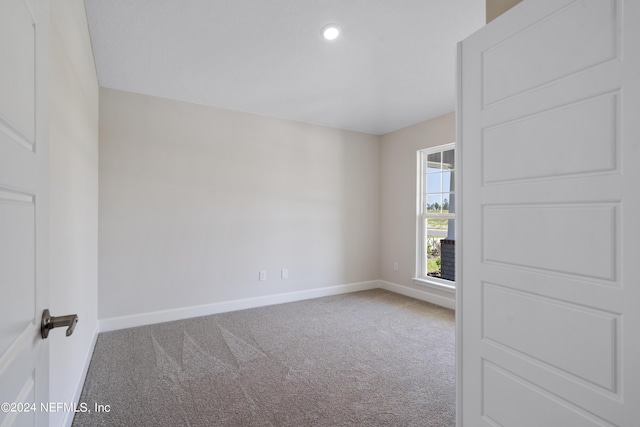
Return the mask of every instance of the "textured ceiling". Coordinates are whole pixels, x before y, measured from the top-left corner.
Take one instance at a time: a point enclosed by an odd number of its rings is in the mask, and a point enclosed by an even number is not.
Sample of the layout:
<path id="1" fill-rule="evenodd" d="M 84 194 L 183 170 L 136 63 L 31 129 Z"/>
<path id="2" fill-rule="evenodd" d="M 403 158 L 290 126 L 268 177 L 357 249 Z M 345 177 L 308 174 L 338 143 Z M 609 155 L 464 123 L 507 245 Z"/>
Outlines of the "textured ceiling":
<path id="1" fill-rule="evenodd" d="M 85 0 L 99 81 L 102 87 L 117 89 L 212 106 L 381 135 L 454 110 L 455 80 L 456 43 L 484 25 L 485 0 Z M 342 36 L 329 43 L 321 37 L 320 30 L 326 23 L 337 23 L 342 29 Z"/>

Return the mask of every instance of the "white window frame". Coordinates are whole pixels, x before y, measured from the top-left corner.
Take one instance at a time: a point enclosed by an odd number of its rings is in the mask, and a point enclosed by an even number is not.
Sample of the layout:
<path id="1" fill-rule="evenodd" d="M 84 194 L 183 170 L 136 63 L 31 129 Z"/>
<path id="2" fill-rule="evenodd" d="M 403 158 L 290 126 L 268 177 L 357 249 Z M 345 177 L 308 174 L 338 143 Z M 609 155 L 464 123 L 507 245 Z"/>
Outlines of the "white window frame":
<path id="1" fill-rule="evenodd" d="M 414 283 L 453 293 L 455 293 L 456 285 L 455 281 L 446 280 L 427 275 L 426 255 L 425 251 L 426 243 L 424 240 L 426 237 L 426 219 L 430 218 L 451 219 L 456 220 L 456 213 L 439 214 L 433 213 L 428 213 L 424 210 L 426 193 L 424 176 L 426 172 L 426 159 L 429 154 L 432 154 L 456 149 L 455 142 L 447 144 L 420 150 L 417 151 L 417 192 L 416 247 L 416 273 L 413 279 Z M 458 185 L 452 192 L 455 197 Z M 454 171 L 458 170 L 454 166 Z"/>

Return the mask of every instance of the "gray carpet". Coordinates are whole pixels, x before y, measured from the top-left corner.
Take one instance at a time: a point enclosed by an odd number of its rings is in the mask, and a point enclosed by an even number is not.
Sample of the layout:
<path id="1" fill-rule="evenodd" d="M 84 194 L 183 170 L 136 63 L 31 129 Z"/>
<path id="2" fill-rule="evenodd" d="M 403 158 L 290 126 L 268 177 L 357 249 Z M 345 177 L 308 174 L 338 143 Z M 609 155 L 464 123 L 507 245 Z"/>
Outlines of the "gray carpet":
<path id="1" fill-rule="evenodd" d="M 110 412 L 77 413 L 72 426 L 422 426 L 455 426 L 455 375 L 454 314 L 451 310 L 382 290 L 373 290 L 110 332 L 99 335 L 80 401 L 93 410 L 95 403 L 109 406 Z"/>

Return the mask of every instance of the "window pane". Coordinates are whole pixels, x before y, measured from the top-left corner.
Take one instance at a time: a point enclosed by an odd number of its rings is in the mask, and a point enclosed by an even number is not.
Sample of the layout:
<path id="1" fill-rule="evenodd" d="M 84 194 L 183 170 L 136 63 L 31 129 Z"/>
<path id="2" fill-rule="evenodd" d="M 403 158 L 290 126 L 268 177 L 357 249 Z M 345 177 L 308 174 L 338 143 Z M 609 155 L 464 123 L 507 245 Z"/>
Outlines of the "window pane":
<path id="1" fill-rule="evenodd" d="M 455 177 L 454 176 L 455 172 L 445 171 L 443 171 L 442 176 L 442 182 L 443 180 L 442 187 L 442 192 L 447 193 L 454 190 L 455 188 L 454 181 Z"/>
<path id="2" fill-rule="evenodd" d="M 428 155 L 427 160 L 430 164 L 433 163 L 435 163 L 439 165 L 441 162 L 441 152 L 436 152 L 438 153 L 433 153 Z"/>
<path id="3" fill-rule="evenodd" d="M 428 218 L 427 221 L 426 244 L 426 272 L 428 276 L 442 278 L 442 241 L 447 238 L 449 220 L 445 219 L 440 219 Z"/>
<path id="4" fill-rule="evenodd" d="M 433 174 L 428 174 L 426 177 L 426 184 L 427 182 L 426 189 L 427 193 L 439 193 L 443 191 L 441 186 L 442 184 L 442 177 L 443 177 L 442 173 L 437 173 Z"/>
<path id="5" fill-rule="evenodd" d="M 427 157 L 426 172 L 429 173 L 439 172 L 441 169 L 441 153 L 439 152 L 437 153 L 433 153 L 428 155 Z"/>
<path id="6" fill-rule="evenodd" d="M 442 209 L 443 213 L 449 213 L 450 207 L 449 200 L 449 196 L 448 194 L 444 194 L 443 197 Z"/>
<path id="7" fill-rule="evenodd" d="M 455 195 L 454 193 L 450 193 L 448 194 L 444 194 L 443 197 L 443 209 L 444 213 L 455 213 Z"/>
<path id="8" fill-rule="evenodd" d="M 431 231 L 432 232 L 439 230 L 443 231 L 443 233 L 441 233 L 441 237 L 445 237 L 448 225 L 448 219 L 444 218 L 427 218 L 427 229 Z"/>
<path id="9" fill-rule="evenodd" d="M 449 150 L 444 152 L 443 153 L 443 169 L 454 169 L 455 165 L 455 151 L 453 150 Z"/>
<path id="10" fill-rule="evenodd" d="M 425 207 L 427 211 L 432 212 L 440 212 L 442 208 L 442 195 L 440 194 L 428 194 L 426 198 L 426 205 Z"/>
<path id="11" fill-rule="evenodd" d="M 425 241 L 425 257 L 424 261 L 426 264 L 425 268 L 427 276 L 439 278 L 445 280 L 455 281 L 455 241 L 447 239 L 449 230 L 449 226 L 453 226 L 454 220 L 428 218 L 427 223 Z"/>

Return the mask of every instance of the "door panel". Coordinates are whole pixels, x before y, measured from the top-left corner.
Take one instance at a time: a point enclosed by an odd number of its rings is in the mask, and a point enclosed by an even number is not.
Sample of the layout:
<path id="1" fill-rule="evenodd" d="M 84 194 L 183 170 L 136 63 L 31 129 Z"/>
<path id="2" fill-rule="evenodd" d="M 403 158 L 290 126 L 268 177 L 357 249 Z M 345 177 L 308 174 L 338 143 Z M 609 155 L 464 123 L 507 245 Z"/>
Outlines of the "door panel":
<path id="1" fill-rule="evenodd" d="M 0 403 L 35 404 L 29 411 L 19 411 L 15 406 L 8 412 L 0 411 L 0 426 L 48 426 L 48 414 L 40 409 L 40 402 L 48 402 L 48 345 L 40 337 L 40 316 L 47 304 L 48 256 L 48 123 L 47 119 L 48 97 L 47 65 L 49 60 L 47 47 L 48 31 L 48 1 L 2 0 L 0 4 L 0 56 L 3 62 L 0 71 L 0 326 Z"/>
<path id="2" fill-rule="evenodd" d="M 485 107 L 508 98 L 590 68 L 599 64 L 616 58 L 618 51 L 618 37 L 620 25 L 619 4 L 614 0 L 585 0 L 572 2 L 561 2 L 561 7 L 549 14 L 544 14 L 529 26 L 524 27 L 483 51 L 482 56 L 483 66 L 482 71 L 483 103 Z M 545 61 L 553 51 L 553 63 Z M 565 37 L 556 37 L 561 33 Z"/>
<path id="3" fill-rule="evenodd" d="M 0 3 L 0 51 L 3 55 L 3 64 L 0 76 L 0 126 L 5 127 L 4 131 L 9 132 L 15 141 L 31 148 L 35 139 L 35 99 L 36 75 L 35 71 L 36 47 L 35 19 L 26 3 L 22 0 L 5 0 Z"/>
<path id="4" fill-rule="evenodd" d="M 542 297 L 504 287 L 483 283 L 483 339 L 528 356 L 568 374 L 593 383 L 607 390 L 616 391 L 617 356 L 616 339 L 619 316 L 573 304 L 562 303 L 554 299 Z M 590 342 L 598 342 L 599 346 L 591 346 Z"/>
<path id="5" fill-rule="evenodd" d="M 495 365 L 485 361 L 483 368 L 484 384 L 484 393 L 487 397 L 483 404 L 484 421 L 489 425 L 498 426 L 537 427 L 544 426 L 571 426 L 592 427 L 611 426 L 610 423 L 603 422 L 584 410 L 563 400 L 558 398 L 547 391 Z"/>
<path id="6" fill-rule="evenodd" d="M 485 129 L 483 133 L 483 180 L 484 184 L 501 183 L 530 179 L 556 177 L 562 175 L 572 175 L 615 170 L 617 162 L 617 136 L 615 131 L 617 124 L 618 92 L 589 99 L 546 112 Z M 540 152 L 549 153 L 544 162 L 530 162 Z M 535 145 L 525 143 L 518 135 L 528 135 L 527 141 L 535 141 Z M 575 150 L 582 148 L 585 155 L 574 156 Z M 501 158 L 508 158 L 510 162 L 497 162 Z"/>
<path id="7" fill-rule="evenodd" d="M 460 228 L 458 320 L 459 357 L 458 386 L 458 426 L 605 426 L 640 425 L 640 357 L 640 269 L 635 259 L 640 252 L 640 190 L 640 56 L 640 2 L 617 0 L 526 0 L 461 43 L 459 47 L 459 102 Z"/>
<path id="8" fill-rule="evenodd" d="M 0 242 L 13 242 L 13 245 L 0 245 L 0 257 L 3 261 L 3 267 L 0 273 L 0 283 L 3 283 L 3 297 L 0 301 L 0 322 L 4 330 L 0 338 L 0 354 L 4 353 L 9 347 L 22 333 L 28 332 L 27 327 L 34 321 L 36 312 L 35 301 L 35 277 L 34 273 L 35 257 L 35 208 L 32 196 L 0 190 Z"/>
<path id="9" fill-rule="evenodd" d="M 483 210 L 482 233 L 490 238 L 483 239 L 483 250 L 482 255 L 484 263 L 497 263 L 515 266 L 569 274 L 593 279 L 615 281 L 616 260 L 615 241 L 617 230 L 617 206 L 606 203 L 599 204 L 495 205 L 485 206 Z M 566 253 L 572 253 L 581 252 L 581 257 L 567 257 Z M 511 242 L 527 242 L 521 245 L 512 245 Z M 588 251 L 582 251 L 586 247 L 593 249 Z"/>

